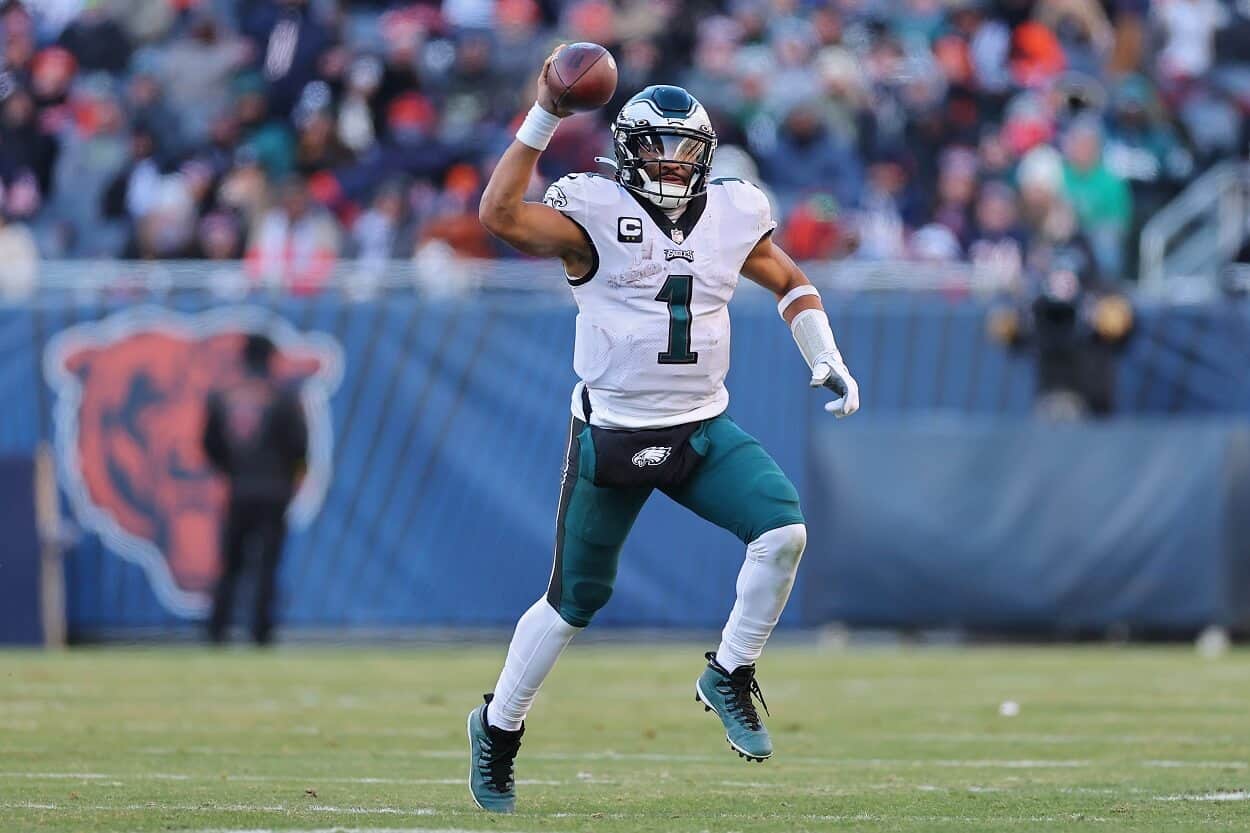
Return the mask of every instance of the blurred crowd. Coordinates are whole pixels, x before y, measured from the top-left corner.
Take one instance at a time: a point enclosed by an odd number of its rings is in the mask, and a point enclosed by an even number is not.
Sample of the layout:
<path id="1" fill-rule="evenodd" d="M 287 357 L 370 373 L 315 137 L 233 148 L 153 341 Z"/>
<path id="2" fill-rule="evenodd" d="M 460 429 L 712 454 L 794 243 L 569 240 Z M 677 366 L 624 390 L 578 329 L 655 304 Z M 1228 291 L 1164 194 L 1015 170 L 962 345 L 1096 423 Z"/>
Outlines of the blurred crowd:
<path id="1" fill-rule="evenodd" d="M 1083 280 L 1132 278 L 1136 235 L 1143 221 L 1213 161 L 1246 154 L 1250 139 L 1250 0 L 444 0 L 0 0 L 0 253 L 10 293 L 33 280 L 36 257 L 245 259 L 251 280 L 314 291 L 342 257 L 377 263 L 433 250 L 452 257 L 510 257 L 477 223 L 476 207 L 484 182 L 532 98 L 535 70 L 556 42 L 588 39 L 611 47 L 621 70 L 617 98 L 601 112 L 568 118 L 540 162 L 543 180 L 596 167 L 595 155 L 611 155 L 608 123 L 626 97 L 649 83 L 682 83 L 708 107 L 720 136 L 715 174 L 740 176 L 764 183 L 781 223 L 780 240 L 798 258 L 967 260 L 1010 281 L 1063 264 Z"/>

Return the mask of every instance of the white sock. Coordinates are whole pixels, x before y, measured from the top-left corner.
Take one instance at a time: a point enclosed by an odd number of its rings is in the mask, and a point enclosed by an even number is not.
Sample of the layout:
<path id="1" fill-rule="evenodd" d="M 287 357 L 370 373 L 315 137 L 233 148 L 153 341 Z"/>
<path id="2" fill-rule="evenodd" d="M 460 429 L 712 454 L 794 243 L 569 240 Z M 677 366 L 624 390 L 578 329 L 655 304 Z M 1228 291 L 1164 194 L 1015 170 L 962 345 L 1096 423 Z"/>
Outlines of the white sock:
<path id="1" fill-rule="evenodd" d="M 717 662 L 728 672 L 757 661 L 788 600 L 806 543 L 806 527 L 802 524 L 793 524 L 768 531 L 748 544 L 745 561 L 737 580 L 737 598 L 727 623 L 722 632 L 722 638 L 716 653 Z"/>
<path id="2" fill-rule="evenodd" d="M 566 646 L 580 630 L 564 621 L 544 597 L 530 607 L 518 621 L 510 645 L 506 661 L 494 690 L 494 696 L 486 712 L 489 725 L 509 731 L 518 730 L 530 709 L 536 694 Z"/>

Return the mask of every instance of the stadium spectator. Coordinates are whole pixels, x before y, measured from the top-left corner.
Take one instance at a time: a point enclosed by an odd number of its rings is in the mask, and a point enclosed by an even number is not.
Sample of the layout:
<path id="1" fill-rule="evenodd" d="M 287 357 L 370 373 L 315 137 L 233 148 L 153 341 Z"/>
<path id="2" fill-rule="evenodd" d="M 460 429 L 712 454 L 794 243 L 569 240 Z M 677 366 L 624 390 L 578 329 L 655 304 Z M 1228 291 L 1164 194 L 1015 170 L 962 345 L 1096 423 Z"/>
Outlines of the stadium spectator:
<path id="1" fill-rule="evenodd" d="M 14 90 L 0 107 L 0 152 L 8 175 L 25 170 L 34 176 L 41 194 L 48 194 L 52 183 L 52 175 L 60 148 L 60 143 L 55 135 L 42 128 L 37 121 L 38 115 L 34 99 L 28 91 L 19 88 Z"/>
<path id="2" fill-rule="evenodd" d="M 1161 80 L 1172 85 L 1178 85 L 1201 77 L 1209 71 L 1213 63 L 1216 31 L 1229 20 L 1228 10 L 1217 0 L 1155 0 L 1153 7 L 1156 25 L 1163 39 L 1163 44 L 1158 57 L 1158 67 Z"/>
<path id="3" fill-rule="evenodd" d="M 232 261 L 243 257 L 243 238 L 239 222 L 233 214 L 227 211 L 217 211 L 206 216 L 201 220 L 197 230 L 195 257 L 199 259 L 218 261 Z"/>
<path id="4" fill-rule="evenodd" d="M 111 80 L 107 76 L 97 75 L 82 81 L 74 93 L 72 122 L 64 127 L 62 148 L 54 172 L 54 189 L 49 206 L 56 221 L 62 246 L 79 254 L 90 256 L 118 256 L 129 233 L 125 222 L 106 219 L 103 209 L 106 191 L 117 175 L 129 162 L 131 145 L 126 121 Z"/>
<path id="5" fill-rule="evenodd" d="M 294 165 L 297 172 L 306 177 L 325 171 L 331 171 L 354 161 L 354 155 L 338 138 L 332 107 L 332 95 L 329 85 L 322 81 L 316 81 L 305 87 L 292 119 L 297 130 Z"/>
<path id="6" fill-rule="evenodd" d="M 896 259 L 904 256 L 906 249 L 906 229 L 904 215 L 907 202 L 908 179 L 904 155 L 882 149 L 870 163 L 865 187 L 860 202 L 858 216 L 859 255 L 866 259 L 879 260 Z"/>
<path id="7" fill-rule="evenodd" d="M 1039 235 L 1043 226 L 1053 211 L 1063 201 L 1063 161 L 1060 152 L 1047 145 L 1041 145 L 1030 150 L 1020 161 L 1016 170 L 1016 179 L 1020 194 L 1020 214 L 1027 238 L 1032 239 Z"/>
<path id="8" fill-rule="evenodd" d="M 251 46 L 241 38 L 225 35 L 211 13 L 202 8 L 195 11 L 185 34 L 177 36 L 161 50 L 153 61 L 159 68 L 157 74 L 162 79 L 167 100 L 177 109 L 177 124 L 190 142 L 197 143 L 207 139 L 212 122 L 222 114 L 230 104 L 231 79 L 234 73 L 245 65 L 252 53 Z"/>
<path id="9" fill-rule="evenodd" d="M 29 297 L 37 287 L 38 253 L 33 233 L 22 223 L 9 221 L 0 209 L 0 303 L 11 303 Z M 0 186 L 0 205 L 4 204 L 4 189 Z"/>
<path id="10" fill-rule="evenodd" d="M 382 68 L 380 62 L 372 56 L 359 56 L 349 67 L 344 95 L 340 104 L 336 126 L 336 134 L 339 142 L 354 154 L 360 155 L 375 145 L 380 131 L 384 130 L 385 124 L 377 118 L 375 104 L 382 76 Z"/>
<path id="11" fill-rule="evenodd" d="M 253 153 L 269 177 L 282 180 L 294 169 L 294 144 L 289 120 L 274 118 L 270 108 L 270 99 L 266 96 L 264 83 L 260 76 L 249 72 L 236 77 L 234 109 L 240 132 L 240 145 Z"/>
<path id="12" fill-rule="evenodd" d="M 100 0 L 112 19 L 116 21 L 125 29 L 130 41 L 137 46 L 156 42 L 169 33 L 185 3 L 177 2 L 152 2 L 152 0 Z"/>
<path id="13" fill-rule="evenodd" d="M 97 71 L 118 74 L 126 70 L 132 51 L 132 46 L 125 30 L 113 19 L 101 0 L 84 0 L 81 11 L 62 31 L 58 41 L 76 58 L 79 68 L 88 72 Z"/>
<path id="14" fill-rule="evenodd" d="M 405 188 L 398 182 L 390 182 L 379 188 L 370 208 L 355 224 L 352 235 L 351 255 L 366 263 L 379 264 L 389 260 L 407 257 L 412 252 L 404 250 L 406 239 L 411 233 L 405 202 Z"/>
<path id="15" fill-rule="evenodd" d="M 1109 171 L 1102 158 L 1103 135 L 1099 122 L 1085 116 L 1075 122 L 1064 137 L 1064 194 L 1075 209 L 1077 217 L 1093 245 L 1100 269 L 1106 275 L 1120 277 L 1126 234 L 1131 223 L 1132 198 L 1124 180 Z"/>
<path id="16" fill-rule="evenodd" d="M 300 294 L 314 292 L 321 288 L 329 277 L 336 263 L 339 245 L 339 229 L 333 216 L 312 201 L 305 180 L 293 175 L 281 185 L 279 203 L 262 214 L 253 229 L 247 251 L 248 269 L 254 280 L 267 287 L 284 289 Z"/>
<path id="17" fill-rule="evenodd" d="M 189 143 L 185 138 L 185 127 L 181 111 L 175 108 L 165 96 L 158 72 L 148 61 L 136 68 L 126 89 L 125 107 L 133 124 L 150 132 L 155 140 L 158 154 L 162 159 L 175 159 L 182 156 Z M 203 137 L 197 136 L 194 141 L 197 146 Z"/>
<path id="18" fill-rule="evenodd" d="M 333 45 L 333 35 L 315 13 L 307 0 L 277 0 L 277 2 L 258 2 L 242 4 L 244 10 L 241 21 L 241 32 L 252 40 L 253 52 L 257 57 L 257 68 L 263 77 L 270 112 L 282 119 L 290 115 L 302 90 L 317 77 L 322 68 L 322 61 Z"/>
<path id="19" fill-rule="evenodd" d="M 972 241 L 967 250 L 968 258 L 981 273 L 1003 287 L 1017 286 L 1022 276 L 1024 257 L 1024 234 L 1019 225 L 1016 195 L 1010 187 L 1002 182 L 990 181 L 983 185 L 977 199 Z"/>
<path id="20" fill-rule="evenodd" d="M 851 147 L 828 130 L 817 108 L 808 104 L 795 104 L 788 112 L 771 149 L 760 154 L 761 171 L 766 180 L 775 188 L 784 208 L 788 210 L 804 192 L 818 189 L 830 191 L 841 205 L 856 205 L 861 191 L 862 166 Z"/>
<path id="21" fill-rule="evenodd" d="M 457 165 L 448 173 L 443 191 L 432 211 L 432 216 L 423 229 L 419 246 L 423 246 L 431 241 L 440 241 L 448 246 L 461 257 L 484 258 L 492 256 L 496 246 L 478 219 L 476 198 L 480 192 L 481 184 L 475 170 L 470 165 Z"/>
<path id="22" fill-rule="evenodd" d="M 962 253 L 959 241 L 949 228 L 939 223 L 929 223 L 917 230 L 910 238 L 906 256 L 919 261 L 934 263 L 954 263 L 961 259 Z"/>
<path id="23" fill-rule="evenodd" d="M 782 246 L 791 257 L 802 260 L 820 260 L 839 259 L 855 248 L 856 237 L 845 226 L 834 201 L 829 195 L 816 194 L 807 198 L 791 212 L 779 237 Z"/>
<path id="24" fill-rule="evenodd" d="M 951 231 L 965 248 L 971 242 L 973 231 L 973 203 L 976 197 L 978 166 L 977 155 L 968 147 L 951 147 L 943 155 L 940 162 L 935 205 L 932 215 L 935 221 L 944 225 Z"/>

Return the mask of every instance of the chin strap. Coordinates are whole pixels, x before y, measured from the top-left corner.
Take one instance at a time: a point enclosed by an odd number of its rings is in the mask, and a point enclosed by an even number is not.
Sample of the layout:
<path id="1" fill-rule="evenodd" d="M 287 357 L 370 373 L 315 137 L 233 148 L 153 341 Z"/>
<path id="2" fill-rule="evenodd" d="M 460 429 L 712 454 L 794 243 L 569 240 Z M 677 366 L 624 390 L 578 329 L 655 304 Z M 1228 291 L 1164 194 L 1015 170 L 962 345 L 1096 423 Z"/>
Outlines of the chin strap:
<path id="1" fill-rule="evenodd" d="M 619 170 L 618 163 L 613 159 L 600 156 L 595 156 L 594 161 L 598 163 L 610 166 L 615 170 Z"/>

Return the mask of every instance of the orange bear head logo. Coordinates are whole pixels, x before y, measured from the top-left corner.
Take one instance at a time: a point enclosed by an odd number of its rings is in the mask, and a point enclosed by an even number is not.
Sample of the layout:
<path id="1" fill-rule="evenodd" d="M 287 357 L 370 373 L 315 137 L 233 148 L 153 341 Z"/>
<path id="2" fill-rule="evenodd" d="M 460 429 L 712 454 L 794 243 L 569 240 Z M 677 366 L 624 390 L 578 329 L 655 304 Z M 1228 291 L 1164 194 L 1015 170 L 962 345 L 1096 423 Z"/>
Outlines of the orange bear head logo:
<path id="1" fill-rule="evenodd" d="M 258 308 L 224 309 L 188 316 L 162 309 L 141 308 L 63 330 L 50 341 L 44 356 L 45 376 L 56 394 L 55 445 L 61 481 L 79 524 L 102 537 L 111 551 L 143 567 L 159 601 L 169 610 L 183 616 L 202 616 L 208 608 L 208 594 L 218 574 L 218 529 L 226 495 L 224 483 L 213 473 L 201 449 L 206 397 L 212 389 L 232 383 L 241 373 L 240 353 L 247 334 L 265 331 L 277 345 L 274 366 L 278 379 L 300 388 L 309 428 L 309 471 L 289 511 L 296 528 L 314 518 L 328 485 L 332 438 L 328 401 L 341 376 L 342 353 L 337 343 L 322 334 L 302 334 Z"/>

